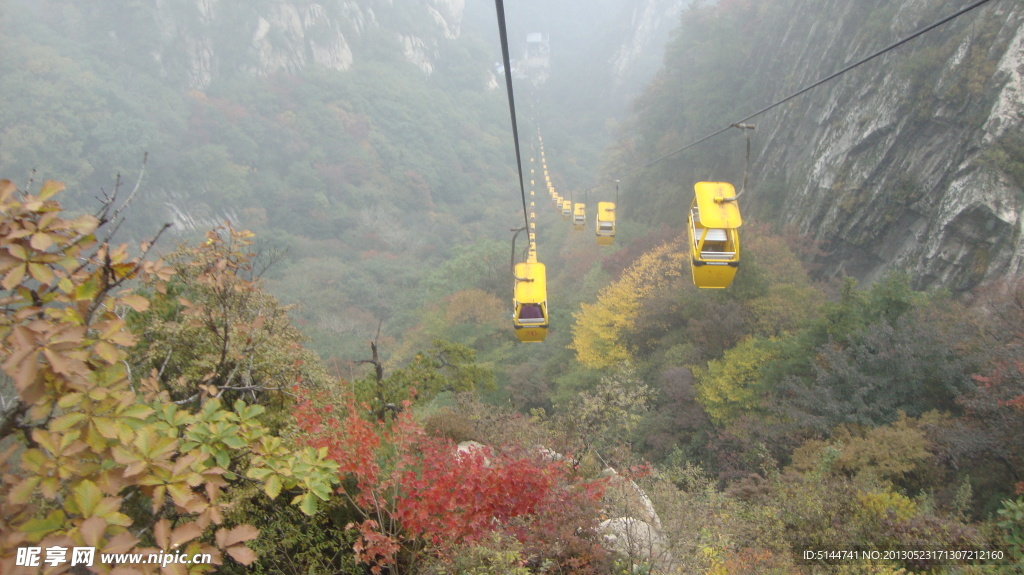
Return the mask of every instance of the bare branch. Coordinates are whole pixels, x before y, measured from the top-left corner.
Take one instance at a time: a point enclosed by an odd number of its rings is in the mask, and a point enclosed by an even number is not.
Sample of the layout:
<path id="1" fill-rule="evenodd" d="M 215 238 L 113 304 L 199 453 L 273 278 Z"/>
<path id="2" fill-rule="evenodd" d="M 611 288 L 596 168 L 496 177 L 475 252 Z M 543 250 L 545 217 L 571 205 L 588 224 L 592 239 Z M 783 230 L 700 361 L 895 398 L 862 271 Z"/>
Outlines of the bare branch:
<path id="1" fill-rule="evenodd" d="M 177 405 L 185 405 L 197 399 L 201 393 L 197 392 L 191 396 L 187 398 L 172 402 Z"/>

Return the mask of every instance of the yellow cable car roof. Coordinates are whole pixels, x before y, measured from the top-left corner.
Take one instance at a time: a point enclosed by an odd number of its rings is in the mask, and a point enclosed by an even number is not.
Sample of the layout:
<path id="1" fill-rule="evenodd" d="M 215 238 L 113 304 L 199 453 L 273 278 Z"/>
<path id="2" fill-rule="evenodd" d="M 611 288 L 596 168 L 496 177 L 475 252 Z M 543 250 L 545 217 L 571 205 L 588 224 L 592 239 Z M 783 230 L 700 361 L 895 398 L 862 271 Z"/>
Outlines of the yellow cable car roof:
<path id="1" fill-rule="evenodd" d="M 514 294 L 516 301 L 520 303 L 542 303 L 546 301 L 546 271 L 544 263 L 534 262 L 521 262 L 516 264 L 515 269 L 516 280 Z M 520 281 L 520 279 L 533 280 L 531 281 Z"/>
<path id="2" fill-rule="evenodd" d="M 615 205 L 613 202 L 598 202 L 598 219 L 605 221 L 614 221 L 615 217 L 614 215 Z"/>
<path id="3" fill-rule="evenodd" d="M 694 187 L 701 224 L 705 227 L 722 229 L 739 228 L 742 222 L 738 205 L 736 201 L 722 201 L 735 198 L 735 189 L 731 184 L 722 182 L 697 182 Z"/>

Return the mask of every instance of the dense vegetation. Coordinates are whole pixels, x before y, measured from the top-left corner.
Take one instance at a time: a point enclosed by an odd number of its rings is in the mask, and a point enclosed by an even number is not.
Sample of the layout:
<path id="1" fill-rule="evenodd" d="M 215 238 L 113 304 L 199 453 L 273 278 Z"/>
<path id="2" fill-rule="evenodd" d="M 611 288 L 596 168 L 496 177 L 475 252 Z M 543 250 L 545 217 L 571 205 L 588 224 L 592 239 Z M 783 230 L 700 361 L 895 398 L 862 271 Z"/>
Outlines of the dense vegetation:
<path id="1" fill-rule="evenodd" d="M 553 329 L 542 346 L 515 345 L 508 322 L 508 226 L 518 224 L 503 94 L 482 90 L 476 72 L 488 69 L 486 50 L 475 40 L 451 44 L 448 65 L 426 79 L 386 48 L 344 74 L 315 69 L 263 78 L 235 73 L 191 93 L 153 71 L 122 75 L 123 44 L 83 42 L 91 18 L 133 19 L 143 43 L 149 30 L 144 7 L 137 12 L 64 11 L 31 27 L 14 6 L 1 16 L 26 28 L 0 39 L 0 75 L 21 89 L 0 94 L 0 167 L 24 181 L 31 166 L 71 184 L 0 182 L 0 343 L 6 376 L 0 385 L 0 570 L 11 573 L 20 548 L 87 545 L 106 553 L 209 553 L 214 565 L 169 565 L 165 572 L 282 573 L 814 573 L 803 552 L 832 549 L 997 549 L 1008 556 L 1000 567 L 954 564 L 938 570 L 983 574 L 1024 562 L 1024 284 L 1009 280 L 964 294 L 912 291 L 910 278 L 896 273 L 868 286 L 814 275 L 819 248 L 795 233 L 750 221 L 743 227 L 743 265 L 728 291 L 694 289 L 679 228 L 685 185 L 735 142 L 717 144 L 624 184 L 616 246 L 601 252 L 589 232 L 576 234 L 538 198 L 541 260 L 548 262 Z M 687 83 L 703 67 L 736 79 L 748 48 L 736 21 L 761 22 L 772 13 L 747 1 L 694 7 L 630 127 L 643 137 L 612 145 L 602 171 L 613 175 L 716 125 L 751 87 Z M 215 219 L 233 213 L 256 233 L 222 225 L 171 240 L 145 212 L 166 198 Z M 548 156 L 558 188 L 573 189 L 593 168 L 555 150 Z M 907 573 L 934 566 L 909 558 L 847 564 L 840 573 Z M 149 150 L 142 195 L 104 180 L 114 173 L 137 174 L 141 149 Z M 570 137 L 560 128 L 544 135 L 549 150 Z M 141 246 L 119 246 L 114 233 L 148 238 Z M 734 51 L 711 50 L 712 40 L 727 36 Z M 586 199 L 610 199 L 615 190 L 604 185 Z M 1014 136 L 1001 144 L 1012 161 Z M 33 113 L 39 100 L 53 113 Z M 741 174 L 734 162 L 716 168 Z"/>
<path id="2" fill-rule="evenodd" d="M 364 568 L 419 572 L 609 572 L 636 561 L 654 569 L 722 572 L 795 570 L 803 550 L 825 548 L 996 548 L 1019 560 L 1020 502 L 1024 421 L 1024 368 L 1017 359 L 1024 345 L 1024 289 L 1018 284 L 996 286 L 969 302 L 909 289 L 906 278 L 894 276 L 867 289 L 811 282 L 784 238 L 753 229 L 743 274 L 728 292 L 700 292 L 690 284 L 676 237 L 634 259 L 578 313 L 571 343 L 580 361 L 556 378 L 519 374 L 542 391 L 509 396 L 525 408 L 545 397 L 550 411 L 535 407 L 530 416 L 481 403 L 475 394 L 494 384 L 494 367 L 479 364 L 473 348 L 437 338 L 401 369 L 379 367 L 357 382 L 332 379 L 258 277 L 264 269 L 248 233 L 218 228 L 196 247 L 183 246 L 164 261 L 143 261 L 110 244 L 105 230 L 119 218 L 117 209 L 64 220 L 53 181 L 31 196 L 3 182 L 4 367 L 11 387 L 5 394 L 4 559 L 11 568 L 17 547 L 91 545 L 102 552 L 207 553 L 228 573 L 236 561 L 260 572 L 359 572 Z M 649 523 L 663 526 L 656 547 L 617 559 L 598 525 L 604 517 L 634 517 L 640 512 L 605 466 L 627 471 L 654 501 Z M 928 565 L 911 559 L 876 562 L 871 572 Z M 478 322 L 461 306 L 447 328 Z M 617 317 L 610 330 L 587 327 Z"/>

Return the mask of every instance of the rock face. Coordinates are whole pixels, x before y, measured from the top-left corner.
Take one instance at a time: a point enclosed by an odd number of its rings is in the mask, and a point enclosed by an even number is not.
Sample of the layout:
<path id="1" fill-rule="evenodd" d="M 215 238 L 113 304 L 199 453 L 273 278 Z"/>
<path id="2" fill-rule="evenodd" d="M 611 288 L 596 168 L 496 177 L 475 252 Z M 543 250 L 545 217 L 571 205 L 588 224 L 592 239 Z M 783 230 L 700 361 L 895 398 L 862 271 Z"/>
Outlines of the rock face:
<path id="1" fill-rule="evenodd" d="M 670 566 L 674 563 L 669 543 L 662 533 L 662 523 L 652 502 L 645 492 L 631 479 L 623 476 L 610 467 L 603 470 L 602 475 L 607 478 L 606 490 L 602 499 L 603 513 L 612 517 L 601 522 L 597 527 L 607 547 L 639 563 L 650 565 Z M 659 568 L 655 572 L 668 572 Z"/>
<path id="2" fill-rule="evenodd" d="M 642 520 L 632 517 L 621 517 L 602 521 L 597 528 L 603 535 L 605 545 L 610 549 L 633 560 L 638 564 L 671 566 L 673 562 L 668 542 L 657 528 Z M 666 573 L 670 571 L 659 568 L 653 572 Z"/>
<path id="3" fill-rule="evenodd" d="M 358 59 L 363 40 L 373 30 L 393 39 L 394 49 L 429 75 L 439 55 L 441 42 L 459 38 L 466 0 L 324 0 L 320 2 L 282 1 L 251 3 L 246 0 L 192 0 L 182 3 L 156 0 L 154 8 L 161 35 L 160 47 L 152 55 L 164 67 L 184 66 L 189 89 L 205 90 L 218 76 L 239 72 L 266 76 L 280 71 L 291 72 L 313 65 L 335 70 L 347 70 Z"/>
<path id="4" fill-rule="evenodd" d="M 257 26 L 252 37 L 252 49 L 255 53 L 255 73 L 265 76 L 280 70 L 296 72 L 310 62 L 335 70 L 346 70 L 353 64 L 353 54 L 339 25 L 328 16 L 322 4 L 311 4 L 300 9 L 292 4 L 283 3 L 272 7 L 266 15 L 257 17 Z"/>
<path id="5" fill-rule="evenodd" d="M 671 30 L 678 25 L 680 14 L 686 2 L 682 0 L 641 0 L 633 8 L 627 34 L 610 62 L 612 78 L 616 84 L 630 81 L 637 76 L 635 68 L 650 59 L 651 52 L 655 51 L 659 53 Z M 640 74 L 647 76 L 641 69 Z"/>
<path id="6" fill-rule="evenodd" d="M 1021 275 L 1024 244 L 1020 226 L 1024 164 L 1021 130 L 1024 123 L 1024 4 L 994 2 L 971 12 L 787 104 L 756 118 L 755 156 L 751 172 L 761 181 L 747 201 L 753 213 L 766 215 L 817 239 L 830 255 L 822 260 L 826 274 L 847 274 L 868 282 L 891 270 L 908 270 L 919 287 L 945 286 L 956 291 L 969 289 L 988 279 Z M 764 98 L 772 102 L 833 72 L 954 11 L 948 3 L 935 0 L 909 0 L 896 4 L 880 0 L 859 2 L 788 0 L 787 12 L 819 14 L 811 18 L 792 18 L 767 37 L 753 69 L 768 70 L 755 79 L 765 86 L 787 86 Z M 787 62 L 785 72 L 770 61 Z"/>

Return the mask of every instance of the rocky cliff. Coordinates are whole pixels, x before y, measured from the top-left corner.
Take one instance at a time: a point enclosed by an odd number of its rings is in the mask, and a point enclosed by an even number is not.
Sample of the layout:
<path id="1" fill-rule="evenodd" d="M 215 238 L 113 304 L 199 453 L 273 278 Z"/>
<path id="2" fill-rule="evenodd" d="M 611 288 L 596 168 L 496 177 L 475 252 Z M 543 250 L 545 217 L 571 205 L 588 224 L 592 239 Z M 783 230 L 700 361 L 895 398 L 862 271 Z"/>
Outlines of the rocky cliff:
<path id="1" fill-rule="evenodd" d="M 943 285 L 955 290 L 966 290 L 988 279 L 1020 275 L 1024 249 L 1020 217 L 1024 180 L 1024 5 L 996 0 L 809 93 L 754 120 L 758 125 L 752 174 L 760 183 L 747 200 L 752 211 L 793 226 L 820 241 L 829 255 L 822 259 L 827 274 L 847 274 L 869 281 L 892 269 L 910 270 L 920 287 Z M 909 0 L 895 4 L 882 0 L 852 3 L 844 0 L 788 0 L 785 12 L 808 16 L 787 19 L 781 28 L 759 38 L 764 44 L 752 62 L 758 84 L 771 90 L 764 101 L 774 101 L 956 10 L 945 1 Z"/>
<path id="2" fill-rule="evenodd" d="M 295 72 L 309 65 L 316 65 L 335 70 L 347 70 L 359 56 L 361 51 L 381 51 L 380 38 L 389 39 L 393 50 L 429 74 L 438 56 L 441 41 L 459 37 L 465 0 L 361 0 L 283 1 L 250 3 L 243 0 L 192 0 L 182 3 L 155 0 L 153 17 L 158 24 L 160 40 L 152 54 L 155 60 L 165 66 L 178 65 L 184 67 L 189 87 L 204 91 L 217 76 L 240 71 L 265 76 L 280 71 Z M 376 34 L 372 41 L 366 38 Z"/>
<path id="3" fill-rule="evenodd" d="M 639 73 L 646 81 L 651 73 L 646 69 L 651 62 L 660 63 L 660 59 L 650 57 L 654 55 L 660 55 L 669 33 L 677 26 L 684 4 L 684 0 L 642 0 L 633 7 L 621 43 L 609 63 L 613 83 L 618 84 L 635 80 Z"/>

